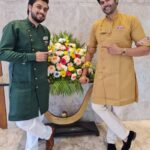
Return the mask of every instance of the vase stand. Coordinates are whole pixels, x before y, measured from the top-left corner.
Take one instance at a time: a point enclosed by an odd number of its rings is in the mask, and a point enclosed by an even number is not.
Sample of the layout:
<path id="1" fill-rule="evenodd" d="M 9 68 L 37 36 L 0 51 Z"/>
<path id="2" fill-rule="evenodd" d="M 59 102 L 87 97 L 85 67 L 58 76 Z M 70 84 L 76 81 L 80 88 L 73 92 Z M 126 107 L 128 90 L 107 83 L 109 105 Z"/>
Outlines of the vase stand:
<path id="1" fill-rule="evenodd" d="M 90 121 L 78 121 L 72 124 L 66 125 L 59 125 L 51 123 L 46 124 L 52 126 L 55 128 L 54 137 L 61 137 L 76 136 L 91 135 L 99 136 L 99 131 L 95 123 L 96 122 Z"/>

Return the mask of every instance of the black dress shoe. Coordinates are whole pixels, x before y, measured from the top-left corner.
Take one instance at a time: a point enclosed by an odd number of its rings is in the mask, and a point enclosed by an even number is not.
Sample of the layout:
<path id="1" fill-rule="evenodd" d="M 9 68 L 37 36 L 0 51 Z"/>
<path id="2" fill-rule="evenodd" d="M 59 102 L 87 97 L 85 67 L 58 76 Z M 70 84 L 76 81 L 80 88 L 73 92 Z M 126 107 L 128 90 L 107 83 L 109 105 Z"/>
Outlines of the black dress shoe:
<path id="1" fill-rule="evenodd" d="M 116 148 L 115 144 L 112 144 L 108 143 L 107 146 L 107 150 L 116 150 Z"/>
<path id="2" fill-rule="evenodd" d="M 136 137 L 136 132 L 132 131 L 130 131 L 128 137 L 127 136 L 127 141 L 125 143 L 123 140 L 123 145 L 121 150 L 129 150 L 132 142 Z"/>

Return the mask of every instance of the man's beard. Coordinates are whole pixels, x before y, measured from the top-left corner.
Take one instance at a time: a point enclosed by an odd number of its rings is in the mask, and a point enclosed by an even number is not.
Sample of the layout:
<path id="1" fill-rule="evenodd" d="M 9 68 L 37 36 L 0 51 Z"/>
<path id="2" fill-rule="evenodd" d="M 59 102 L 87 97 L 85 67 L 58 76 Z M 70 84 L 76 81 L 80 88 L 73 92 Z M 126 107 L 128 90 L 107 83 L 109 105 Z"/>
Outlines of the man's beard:
<path id="1" fill-rule="evenodd" d="M 45 17 L 42 18 L 44 19 L 38 19 L 36 15 L 32 12 L 31 11 L 31 16 L 34 21 L 38 23 L 40 23 L 44 21 L 45 19 Z"/>
<path id="2" fill-rule="evenodd" d="M 103 11 L 106 15 L 110 15 L 113 14 L 113 13 L 116 9 L 116 7 L 112 6 L 106 6 L 110 8 L 110 11 L 106 11 L 108 10 L 104 8 Z"/>

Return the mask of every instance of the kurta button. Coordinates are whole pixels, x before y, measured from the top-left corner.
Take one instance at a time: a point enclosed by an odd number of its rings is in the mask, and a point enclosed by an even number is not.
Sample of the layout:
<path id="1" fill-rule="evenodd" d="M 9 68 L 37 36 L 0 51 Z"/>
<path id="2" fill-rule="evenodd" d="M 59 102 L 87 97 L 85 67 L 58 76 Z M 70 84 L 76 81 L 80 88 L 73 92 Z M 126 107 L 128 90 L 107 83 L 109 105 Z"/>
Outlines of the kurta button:
<path id="1" fill-rule="evenodd" d="M 35 51 L 35 49 L 32 49 L 32 51 Z"/>
<path id="2" fill-rule="evenodd" d="M 37 77 L 34 79 L 37 80 Z"/>
<path id="3" fill-rule="evenodd" d="M 38 89 L 38 86 L 36 86 L 36 89 Z"/>
<path id="4" fill-rule="evenodd" d="M 29 39 L 32 41 L 33 41 L 33 39 Z"/>
<path id="5" fill-rule="evenodd" d="M 38 69 L 34 68 L 35 71 Z"/>
<path id="6" fill-rule="evenodd" d="M 29 36 L 32 37 L 31 33 Z"/>

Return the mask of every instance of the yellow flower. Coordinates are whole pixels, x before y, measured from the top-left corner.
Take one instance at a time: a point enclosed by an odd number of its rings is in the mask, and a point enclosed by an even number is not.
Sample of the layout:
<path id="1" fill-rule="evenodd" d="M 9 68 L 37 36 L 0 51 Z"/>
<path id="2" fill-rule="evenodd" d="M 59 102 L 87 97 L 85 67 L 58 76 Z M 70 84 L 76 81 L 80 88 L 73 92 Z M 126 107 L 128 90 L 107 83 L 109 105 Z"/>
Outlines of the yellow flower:
<path id="1" fill-rule="evenodd" d="M 66 77 L 66 71 L 63 70 L 60 72 L 62 77 Z"/>
<path id="2" fill-rule="evenodd" d="M 48 56 L 48 62 L 50 62 L 51 58 L 50 60 L 50 56 Z"/>
<path id="3" fill-rule="evenodd" d="M 48 44 L 48 50 L 52 49 L 51 48 L 50 44 L 49 46 Z"/>
<path id="4" fill-rule="evenodd" d="M 76 44 L 74 43 L 69 43 L 69 46 L 73 48 L 76 48 Z"/>
<path id="5" fill-rule="evenodd" d="M 55 50 L 55 46 L 53 45 L 49 45 L 48 48 L 48 50 L 54 52 Z"/>
<path id="6" fill-rule="evenodd" d="M 65 45 L 68 46 L 69 45 L 69 41 L 67 37 L 66 40 Z"/>
<path id="7" fill-rule="evenodd" d="M 70 53 L 74 53 L 76 49 L 74 48 L 70 48 Z"/>
<path id="8" fill-rule="evenodd" d="M 83 65 L 82 68 L 87 68 L 92 67 L 92 65 L 90 61 L 86 61 Z"/>
<path id="9" fill-rule="evenodd" d="M 72 66 L 68 66 L 68 70 L 72 72 L 73 71 L 76 69 Z"/>
<path id="10" fill-rule="evenodd" d="M 64 51 L 64 55 L 68 55 L 68 51 Z"/>
<path id="11" fill-rule="evenodd" d="M 72 52 L 71 50 L 70 55 L 72 58 L 75 58 L 75 54 L 73 50 Z"/>
<path id="12" fill-rule="evenodd" d="M 75 54 L 71 54 L 71 57 L 74 58 L 75 58 Z"/>
<path id="13" fill-rule="evenodd" d="M 80 52 L 80 48 L 76 49 L 77 52 L 79 53 Z"/>
<path id="14" fill-rule="evenodd" d="M 70 44 L 67 42 L 66 41 L 65 46 L 68 46 Z"/>

